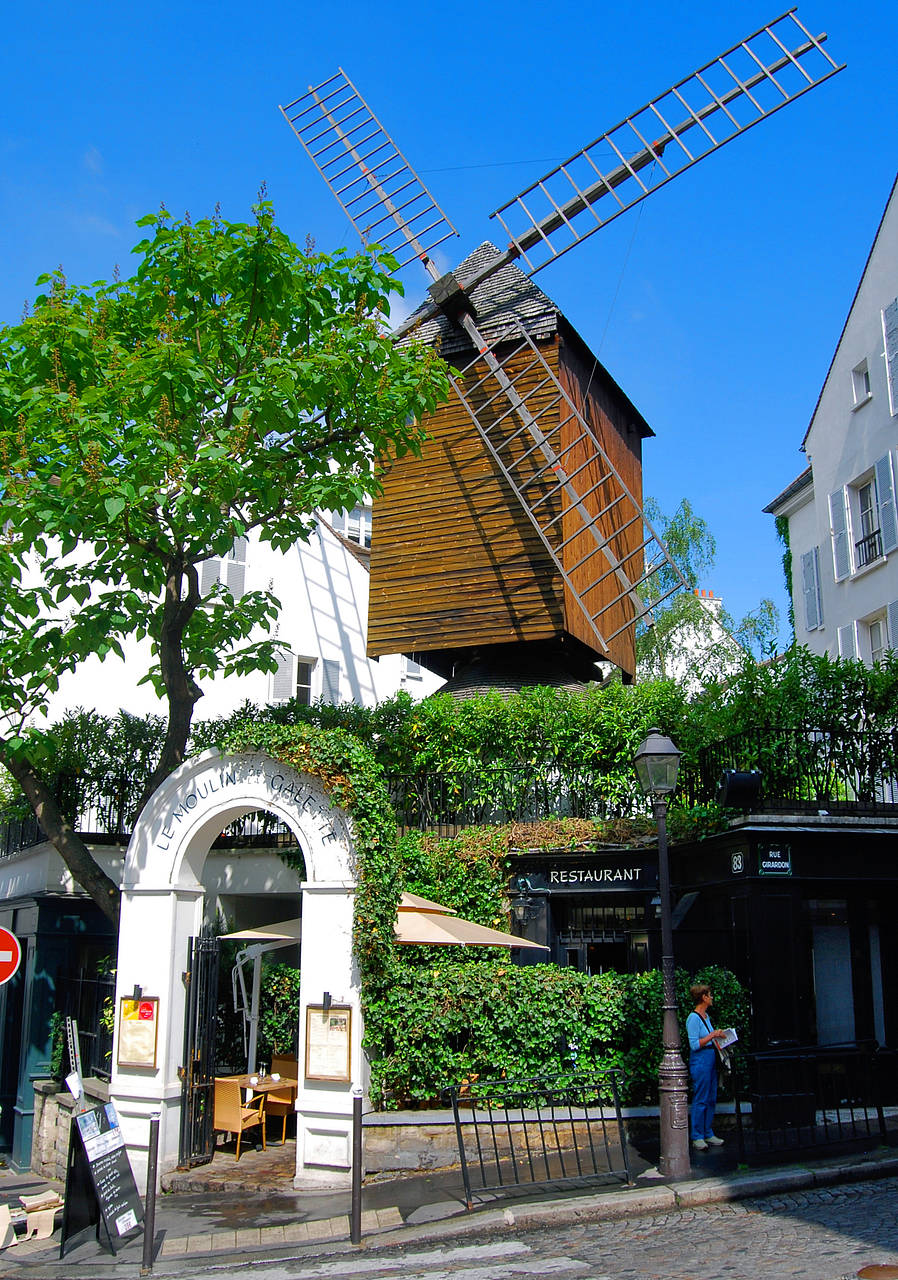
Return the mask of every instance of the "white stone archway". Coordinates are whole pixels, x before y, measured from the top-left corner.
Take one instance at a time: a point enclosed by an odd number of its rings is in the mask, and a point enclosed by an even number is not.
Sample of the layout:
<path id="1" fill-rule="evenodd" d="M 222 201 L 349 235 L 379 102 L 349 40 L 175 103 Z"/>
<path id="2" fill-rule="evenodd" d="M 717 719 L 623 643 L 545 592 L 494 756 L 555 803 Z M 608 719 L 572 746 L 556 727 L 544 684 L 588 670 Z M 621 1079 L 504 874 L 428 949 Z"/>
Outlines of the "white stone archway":
<path id="1" fill-rule="evenodd" d="M 183 978 L 189 937 L 199 934 L 203 920 L 203 865 L 213 841 L 230 822 L 255 809 L 273 813 L 289 827 L 300 845 L 308 878 L 302 883 L 301 998 L 298 1014 L 300 1079 L 297 1101 L 297 1186 L 305 1181 L 339 1183 L 350 1176 L 352 1091 L 368 1084 L 361 1047 L 362 1031 L 359 975 L 352 951 L 355 857 L 350 817 L 331 803 L 320 782 L 261 754 L 224 755 L 210 750 L 184 764 L 159 787 L 139 817 L 128 848 L 123 876 L 116 998 L 116 1024 L 111 1090 L 139 1186 L 145 1179 L 150 1116 L 160 1112 L 159 1172 L 175 1168 L 178 1158 L 185 993 Z M 306 1006 L 320 1004 L 326 991 L 333 1003 L 351 1007 L 350 1081 L 337 1083 L 304 1078 Z M 156 1068 L 118 1067 L 119 1004 L 137 985 L 145 996 L 160 998 Z"/>

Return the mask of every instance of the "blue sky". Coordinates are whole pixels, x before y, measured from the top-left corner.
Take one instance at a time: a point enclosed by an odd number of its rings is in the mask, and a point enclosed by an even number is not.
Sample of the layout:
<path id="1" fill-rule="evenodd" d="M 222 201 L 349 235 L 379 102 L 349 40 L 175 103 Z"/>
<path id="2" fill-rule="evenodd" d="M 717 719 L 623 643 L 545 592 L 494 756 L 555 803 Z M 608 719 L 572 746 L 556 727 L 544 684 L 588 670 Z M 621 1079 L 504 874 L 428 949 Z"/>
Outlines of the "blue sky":
<path id="1" fill-rule="evenodd" d="M 76 5 L 50 0 L 42 6 L 7 8 L 0 61 L 0 321 L 16 320 L 39 272 L 60 264 L 79 283 L 109 276 L 117 263 L 127 273 L 136 217 L 159 206 L 202 217 L 219 202 L 226 217 L 244 218 L 263 180 L 284 227 L 301 244 L 309 234 L 323 250 L 356 243 L 352 230 L 276 109 L 343 66 L 461 231 L 452 260 L 501 231 L 487 214 L 554 164 L 782 11 L 756 2 L 680 4 L 650 1 L 499 5 L 492 0 L 445 5 L 204 2 Z M 718 565 L 706 582 L 738 617 L 768 594 L 786 611 L 774 522 L 760 510 L 805 466 L 798 451 L 898 164 L 894 140 L 898 6 L 879 0 L 803 0 L 797 15 L 848 68 L 670 184 L 537 277 L 657 432 L 644 451 L 645 489 L 670 511 L 685 495 L 718 537 Z M 425 284 L 412 267 L 405 280 L 412 295 Z"/>

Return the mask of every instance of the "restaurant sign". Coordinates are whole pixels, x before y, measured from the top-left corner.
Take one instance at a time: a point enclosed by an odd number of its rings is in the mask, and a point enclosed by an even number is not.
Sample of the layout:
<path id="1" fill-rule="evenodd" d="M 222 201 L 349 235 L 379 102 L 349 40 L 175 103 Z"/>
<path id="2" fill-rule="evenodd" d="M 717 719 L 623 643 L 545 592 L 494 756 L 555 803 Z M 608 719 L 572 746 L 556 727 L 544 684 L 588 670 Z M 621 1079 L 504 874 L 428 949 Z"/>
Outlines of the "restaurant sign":
<path id="1" fill-rule="evenodd" d="M 618 858 L 614 860 L 558 859 L 547 858 L 538 869 L 528 870 L 526 874 L 532 888 L 562 894 L 581 893 L 636 892 L 655 889 L 657 885 L 657 865 L 630 858 Z"/>

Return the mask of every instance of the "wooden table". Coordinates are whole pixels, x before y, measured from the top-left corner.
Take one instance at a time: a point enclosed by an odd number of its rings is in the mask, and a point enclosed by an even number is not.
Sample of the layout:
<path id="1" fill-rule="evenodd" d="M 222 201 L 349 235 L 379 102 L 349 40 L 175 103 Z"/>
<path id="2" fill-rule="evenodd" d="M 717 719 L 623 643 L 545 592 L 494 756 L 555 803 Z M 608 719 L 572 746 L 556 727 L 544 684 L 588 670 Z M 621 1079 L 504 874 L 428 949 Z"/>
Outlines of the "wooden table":
<path id="1" fill-rule="evenodd" d="M 284 1090 L 297 1090 L 299 1080 L 283 1076 L 278 1080 L 274 1080 L 270 1075 L 266 1076 L 257 1075 L 257 1083 L 252 1083 L 252 1076 L 248 1073 L 230 1078 L 235 1079 L 242 1088 L 250 1089 L 257 1093 L 266 1093 Z"/>

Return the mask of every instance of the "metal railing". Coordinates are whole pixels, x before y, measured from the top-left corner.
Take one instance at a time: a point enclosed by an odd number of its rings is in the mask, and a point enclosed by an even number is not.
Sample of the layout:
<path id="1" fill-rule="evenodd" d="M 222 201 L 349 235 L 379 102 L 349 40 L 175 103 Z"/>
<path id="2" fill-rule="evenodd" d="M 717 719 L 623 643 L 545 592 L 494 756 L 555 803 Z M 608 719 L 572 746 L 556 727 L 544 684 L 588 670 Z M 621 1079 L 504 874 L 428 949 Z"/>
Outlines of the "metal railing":
<path id="1" fill-rule="evenodd" d="M 878 528 L 868 535 L 855 542 L 856 564 L 858 568 L 862 568 L 883 556 L 881 532 Z"/>
<path id="2" fill-rule="evenodd" d="M 62 1018 L 71 1017 L 77 1024 L 83 1076 L 110 1081 L 113 1049 L 112 1016 L 115 993 L 115 979 L 114 975 L 88 976 L 82 972 L 75 976 L 61 977 L 57 980 L 56 995 L 56 1007 Z"/>
<path id="3" fill-rule="evenodd" d="M 890 1129 L 898 1137 L 898 1052 L 879 1049 L 874 1041 L 792 1048 L 742 1055 L 734 1089 L 736 1120 L 741 1158 L 762 1158 L 770 1153 L 845 1143 L 864 1145 L 886 1143 Z"/>
<path id="4" fill-rule="evenodd" d="M 633 1182 L 620 1104 L 620 1071 L 611 1068 L 601 1072 L 512 1080 L 478 1081 L 445 1090 L 452 1104 L 467 1208 L 473 1208 L 475 1191 L 494 1191 L 522 1185 L 589 1180 Z"/>
<path id="5" fill-rule="evenodd" d="M 895 780 L 898 776 L 898 729 L 855 733 L 840 730 L 833 732 L 818 729 L 786 734 L 758 730 L 720 741 L 699 750 L 694 760 L 684 760 L 677 789 L 678 801 L 687 805 L 706 803 L 715 798 L 724 770 L 757 770 L 762 774 L 760 795 L 752 810 L 765 812 L 890 813 L 897 812 Z"/>
<path id="6" fill-rule="evenodd" d="M 761 772 L 761 793 L 752 811 L 898 814 L 898 730 L 855 732 L 837 729 L 786 733 L 758 728 L 683 754 L 675 803 L 687 807 L 715 800 L 724 770 Z M 541 820 L 550 816 L 584 818 L 630 818 L 649 814 L 637 784 L 616 764 L 609 770 L 568 765 L 553 760 L 464 772 L 449 771 L 409 773 L 387 779 L 400 826 L 453 834 L 464 826 Z M 53 783 L 63 812 L 84 839 L 97 843 L 125 843 L 129 838 L 142 788 L 142 780 L 124 775 L 91 776 L 63 775 Z M 236 820 L 219 836 L 215 846 L 280 847 L 295 843 L 289 829 L 271 814 L 260 810 Z M 46 839 L 36 819 L 17 808 L 0 817 L 0 859 Z"/>

